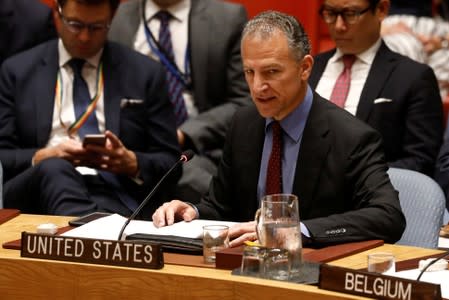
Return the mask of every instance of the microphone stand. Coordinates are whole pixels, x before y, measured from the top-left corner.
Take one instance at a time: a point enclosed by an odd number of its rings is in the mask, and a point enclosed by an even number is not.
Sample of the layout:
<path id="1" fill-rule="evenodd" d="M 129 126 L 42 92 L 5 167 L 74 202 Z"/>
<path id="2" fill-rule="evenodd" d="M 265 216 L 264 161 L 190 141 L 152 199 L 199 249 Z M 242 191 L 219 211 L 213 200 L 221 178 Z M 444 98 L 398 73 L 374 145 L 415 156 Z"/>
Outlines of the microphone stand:
<path id="1" fill-rule="evenodd" d="M 119 241 L 122 240 L 124 231 L 127 226 L 137 215 L 141 210 L 147 203 L 149 200 L 158 189 L 158 188 L 164 181 L 167 176 L 171 174 L 174 169 L 181 163 L 189 161 L 194 155 L 193 151 L 192 150 L 188 150 L 184 152 L 183 152 L 180 159 L 172 166 L 158 182 L 156 185 L 141 203 L 137 208 L 126 221 L 122 227 L 119 234 L 118 239 Z"/>
<path id="2" fill-rule="evenodd" d="M 437 257 L 429 263 L 423 268 L 419 274 L 419 275 L 416 280 L 419 281 L 424 273 L 427 269 L 438 261 L 442 260 L 443 259 L 448 256 L 449 256 L 449 252 L 446 252 L 441 255 Z"/>

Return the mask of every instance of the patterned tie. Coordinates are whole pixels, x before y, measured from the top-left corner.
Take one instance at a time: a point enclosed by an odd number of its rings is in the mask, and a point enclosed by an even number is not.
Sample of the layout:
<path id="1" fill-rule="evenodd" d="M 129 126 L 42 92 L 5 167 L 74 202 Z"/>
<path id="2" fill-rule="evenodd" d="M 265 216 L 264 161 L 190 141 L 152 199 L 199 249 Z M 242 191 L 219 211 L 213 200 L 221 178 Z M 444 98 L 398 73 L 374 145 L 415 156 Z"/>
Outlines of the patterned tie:
<path id="1" fill-rule="evenodd" d="M 81 59 L 71 59 L 68 63 L 74 72 L 73 91 L 73 101 L 76 118 L 83 115 L 91 101 L 90 95 L 88 89 L 87 84 L 83 78 L 81 73 L 85 60 Z M 123 204 L 132 211 L 136 209 L 138 205 L 134 199 L 125 192 L 118 178 L 115 174 L 105 171 L 98 170 L 98 173 L 110 187 L 112 187 Z M 81 140 L 87 134 L 95 134 L 100 132 L 96 115 L 94 110 L 83 125 L 79 128 L 78 133 Z"/>
<path id="2" fill-rule="evenodd" d="M 73 99 L 75 114 L 77 119 L 84 114 L 90 103 L 91 99 L 89 92 L 88 87 L 85 81 L 82 76 L 82 69 L 86 60 L 73 58 L 67 63 L 72 69 L 74 74 L 73 89 Z M 81 140 L 87 134 L 94 134 L 99 132 L 98 122 L 94 110 L 89 116 L 85 123 L 79 128 L 78 133 Z"/>
<path id="3" fill-rule="evenodd" d="M 334 103 L 340 107 L 344 108 L 344 107 L 349 90 L 351 82 L 351 69 L 356 57 L 355 55 L 343 55 L 342 60 L 344 65 L 344 69 L 339 76 L 335 84 L 331 94 L 330 101 Z"/>
<path id="4" fill-rule="evenodd" d="M 272 138 L 272 149 L 269 160 L 268 164 L 266 182 L 266 195 L 282 193 L 282 129 L 278 121 L 274 121 L 271 126 L 273 135 Z"/>
<path id="5" fill-rule="evenodd" d="M 184 88 L 183 84 L 180 79 L 176 76 L 165 66 L 166 70 L 166 75 L 168 86 L 169 97 L 174 109 L 175 114 L 178 126 L 182 124 L 188 117 L 183 95 L 182 95 Z M 154 16 L 160 20 L 159 43 L 164 50 L 168 57 L 171 62 L 175 63 L 173 48 L 172 43 L 171 34 L 169 28 L 169 21 L 171 17 L 170 13 L 166 11 L 160 11 Z"/>

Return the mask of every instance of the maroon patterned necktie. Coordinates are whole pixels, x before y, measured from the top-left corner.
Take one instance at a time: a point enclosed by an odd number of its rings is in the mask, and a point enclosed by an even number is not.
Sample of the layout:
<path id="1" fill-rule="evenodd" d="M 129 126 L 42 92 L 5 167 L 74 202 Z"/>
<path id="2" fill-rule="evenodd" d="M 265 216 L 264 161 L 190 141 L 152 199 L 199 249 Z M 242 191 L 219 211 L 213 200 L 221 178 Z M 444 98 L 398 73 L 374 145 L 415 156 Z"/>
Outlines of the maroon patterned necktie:
<path id="1" fill-rule="evenodd" d="M 282 193 L 282 129 L 278 121 L 274 121 L 271 125 L 273 134 L 272 139 L 272 149 L 269 160 L 268 164 L 266 182 L 266 195 Z"/>
<path id="2" fill-rule="evenodd" d="M 354 62 L 357 56 L 350 54 L 352 55 L 343 55 L 342 60 L 343 60 L 344 68 L 343 70 L 337 79 L 331 94 L 330 101 L 334 103 L 338 106 L 344 108 L 344 107 L 349 90 L 351 81 L 351 69 Z"/>

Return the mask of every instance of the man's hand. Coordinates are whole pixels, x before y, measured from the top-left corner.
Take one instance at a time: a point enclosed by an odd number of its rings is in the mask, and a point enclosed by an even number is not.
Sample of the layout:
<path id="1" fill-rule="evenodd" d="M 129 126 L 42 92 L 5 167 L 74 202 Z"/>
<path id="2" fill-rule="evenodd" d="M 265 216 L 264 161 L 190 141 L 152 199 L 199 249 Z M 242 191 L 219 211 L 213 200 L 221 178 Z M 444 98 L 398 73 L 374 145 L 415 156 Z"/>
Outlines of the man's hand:
<path id="1" fill-rule="evenodd" d="M 165 203 L 156 210 L 152 216 L 153 223 L 156 227 L 160 227 L 168 225 L 172 225 L 176 221 L 180 220 L 189 221 L 193 220 L 196 216 L 196 210 L 190 205 L 186 203 L 179 200 L 174 200 Z"/>
<path id="2" fill-rule="evenodd" d="M 85 150 L 91 155 L 92 160 L 85 162 L 87 166 L 94 168 L 111 172 L 117 174 L 123 174 L 132 177 L 136 177 L 138 173 L 138 169 L 137 158 L 134 152 L 127 149 L 116 135 L 115 135 L 110 131 L 106 131 L 105 133 L 107 140 L 106 146 L 105 147 L 97 145 L 91 144 L 86 145 Z"/>
<path id="3" fill-rule="evenodd" d="M 255 220 L 250 222 L 240 223 L 235 225 L 230 228 L 229 233 L 230 242 L 229 245 L 231 247 L 236 247 L 243 244 L 246 241 L 254 241 L 257 239 L 256 228 L 256 224 Z"/>
<path id="4" fill-rule="evenodd" d="M 178 142 L 181 148 L 183 148 L 185 144 L 185 137 L 184 133 L 180 130 L 178 128 L 177 133 Z"/>
<path id="5" fill-rule="evenodd" d="M 59 158 L 65 159 L 71 162 L 72 164 L 77 166 L 80 165 L 83 160 L 89 156 L 89 155 L 86 151 L 82 146 L 80 142 L 72 139 L 68 139 L 57 145 L 52 147 L 43 148 L 37 151 L 33 158 L 33 165 L 39 164 L 42 160 L 54 157 Z"/>

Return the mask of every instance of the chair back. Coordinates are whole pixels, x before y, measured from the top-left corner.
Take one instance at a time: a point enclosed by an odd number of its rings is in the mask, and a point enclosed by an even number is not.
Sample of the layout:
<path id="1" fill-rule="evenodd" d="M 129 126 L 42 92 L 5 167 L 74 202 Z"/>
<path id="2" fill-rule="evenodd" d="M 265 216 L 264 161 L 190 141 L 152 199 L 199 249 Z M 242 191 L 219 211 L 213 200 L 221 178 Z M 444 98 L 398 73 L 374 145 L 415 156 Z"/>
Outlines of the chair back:
<path id="1" fill-rule="evenodd" d="M 391 181 L 394 187 L 399 193 L 399 198 L 401 206 L 407 222 L 406 228 L 401 238 L 396 244 L 415 246 L 429 248 L 437 248 L 440 229 L 443 223 L 443 217 L 445 210 L 445 196 L 440 186 L 431 178 L 421 173 L 411 170 L 395 168 L 389 168 L 388 173 Z"/>

